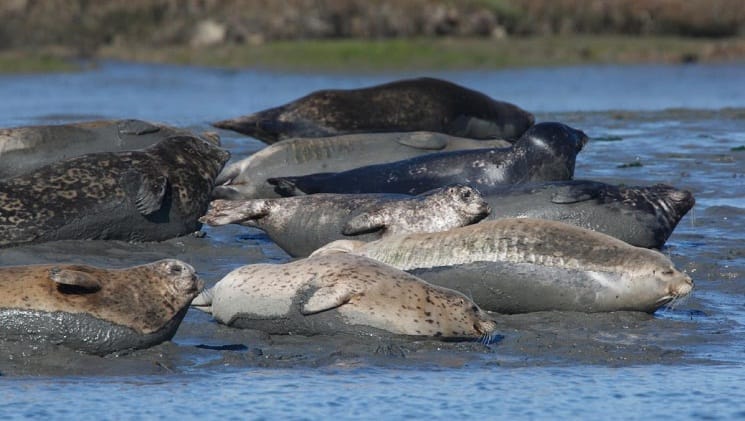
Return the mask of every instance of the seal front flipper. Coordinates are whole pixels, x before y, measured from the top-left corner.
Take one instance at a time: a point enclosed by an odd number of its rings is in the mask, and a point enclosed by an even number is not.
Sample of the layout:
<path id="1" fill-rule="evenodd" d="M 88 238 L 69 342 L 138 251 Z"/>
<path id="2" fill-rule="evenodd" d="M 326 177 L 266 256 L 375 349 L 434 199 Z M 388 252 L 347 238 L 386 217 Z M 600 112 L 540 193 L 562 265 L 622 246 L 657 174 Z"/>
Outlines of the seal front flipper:
<path id="1" fill-rule="evenodd" d="M 301 314 L 308 315 L 332 309 L 340 306 L 348 302 L 355 293 L 354 289 L 347 285 L 341 284 L 334 284 L 336 285 L 322 287 L 312 292 L 312 294 L 301 307 Z"/>
<path id="2" fill-rule="evenodd" d="M 125 191 L 127 192 L 135 207 L 142 215 L 149 215 L 155 212 L 161 208 L 168 181 L 166 176 L 159 174 L 147 174 L 133 169 L 126 172 L 122 177 L 123 186 Z"/>
<path id="3" fill-rule="evenodd" d="M 342 234 L 350 236 L 364 234 L 386 229 L 390 222 L 390 212 L 385 214 L 380 207 L 375 207 L 353 217 L 348 220 L 342 229 Z"/>
<path id="4" fill-rule="evenodd" d="M 560 187 L 553 195 L 551 201 L 556 204 L 568 204 L 577 203 L 590 200 L 595 199 L 600 197 L 600 190 L 593 182 L 592 185 L 579 186 L 569 185 Z"/>
<path id="5" fill-rule="evenodd" d="M 204 290 L 196 297 L 192 300 L 190 306 L 207 313 L 212 314 L 212 305 L 214 294 L 214 288 L 210 288 Z"/>
<path id="6" fill-rule="evenodd" d="M 277 177 L 275 178 L 269 178 L 265 181 L 271 185 L 275 186 L 274 191 L 278 194 L 284 197 L 297 196 L 316 193 L 312 191 L 307 191 L 297 184 L 301 182 L 303 177 Z"/>
<path id="7" fill-rule="evenodd" d="M 398 139 L 397 142 L 402 145 L 418 149 L 431 150 L 443 150 L 447 145 L 447 140 L 441 135 L 433 133 L 417 133 L 404 138 Z"/>
<path id="8" fill-rule="evenodd" d="M 103 287 L 98 279 L 86 271 L 84 266 L 79 268 L 73 266 L 68 268 L 54 267 L 49 270 L 49 279 L 56 283 L 62 292 L 92 293 L 100 290 Z"/>

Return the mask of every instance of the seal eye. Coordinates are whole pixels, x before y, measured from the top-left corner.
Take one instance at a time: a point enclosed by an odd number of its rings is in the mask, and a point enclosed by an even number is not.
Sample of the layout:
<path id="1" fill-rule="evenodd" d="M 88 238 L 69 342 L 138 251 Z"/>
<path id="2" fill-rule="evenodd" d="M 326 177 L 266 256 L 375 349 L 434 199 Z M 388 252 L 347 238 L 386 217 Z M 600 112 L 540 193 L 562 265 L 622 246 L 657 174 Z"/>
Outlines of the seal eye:
<path id="1" fill-rule="evenodd" d="M 181 274 L 183 270 L 183 268 L 179 265 L 172 265 L 170 268 L 170 272 L 175 275 Z"/>

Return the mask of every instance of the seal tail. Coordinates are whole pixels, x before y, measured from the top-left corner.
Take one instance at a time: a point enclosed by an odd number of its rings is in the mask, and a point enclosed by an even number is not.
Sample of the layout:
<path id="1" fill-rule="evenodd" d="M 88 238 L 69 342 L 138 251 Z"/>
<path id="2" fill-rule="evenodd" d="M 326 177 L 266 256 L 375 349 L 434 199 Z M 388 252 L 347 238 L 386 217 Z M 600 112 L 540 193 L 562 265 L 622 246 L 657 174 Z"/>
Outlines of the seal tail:
<path id="1" fill-rule="evenodd" d="M 214 295 L 214 288 L 210 288 L 204 290 L 191 301 L 191 307 L 205 312 L 211 314 L 212 310 L 211 308 Z"/>

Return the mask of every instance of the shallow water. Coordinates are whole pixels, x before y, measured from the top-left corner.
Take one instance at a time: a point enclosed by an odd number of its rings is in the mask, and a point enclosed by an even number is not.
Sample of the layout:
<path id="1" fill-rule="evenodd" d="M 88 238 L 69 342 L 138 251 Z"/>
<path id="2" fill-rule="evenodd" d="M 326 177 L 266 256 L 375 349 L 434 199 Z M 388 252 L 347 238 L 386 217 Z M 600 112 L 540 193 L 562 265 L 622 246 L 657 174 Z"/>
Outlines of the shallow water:
<path id="1" fill-rule="evenodd" d="M 205 314 L 191 310 L 172 342 L 129 354 L 94 357 L 66 350 L 0 342 L 0 412 L 4 418 L 51 417 L 100 418 L 213 417 L 374 418 L 435 417 L 544 418 L 601 416 L 611 419 L 662 417 L 725 418 L 742 417 L 745 305 L 745 151 L 732 150 L 745 144 L 745 64 L 674 66 L 613 66 L 495 71 L 433 73 L 536 112 L 539 121 L 560 120 L 587 132 L 592 140 L 578 157 L 576 177 L 625 184 L 667 183 L 693 191 L 698 205 L 683 219 L 663 251 L 694 278 L 697 287 L 690 298 L 652 316 L 638 313 L 584 314 L 551 312 L 501 317 L 499 338 L 490 344 L 413 341 L 407 338 L 270 336 L 218 326 Z M 106 63 L 96 69 L 76 74 L 0 76 L 0 126 L 57 123 L 94 118 L 139 118 L 208 130 L 207 122 L 243 114 L 287 102 L 316 89 L 359 87 L 412 75 L 347 75 L 291 74 Z M 206 238 L 184 237 L 157 244 L 67 241 L 0 250 L 0 265 L 66 261 L 120 267 L 172 256 L 193 264 L 210 285 L 234 268 L 247 263 L 284 261 L 289 258 L 258 230 L 232 226 L 206 229 Z M 260 142 L 222 131 L 223 143 L 237 160 L 262 147 Z"/>

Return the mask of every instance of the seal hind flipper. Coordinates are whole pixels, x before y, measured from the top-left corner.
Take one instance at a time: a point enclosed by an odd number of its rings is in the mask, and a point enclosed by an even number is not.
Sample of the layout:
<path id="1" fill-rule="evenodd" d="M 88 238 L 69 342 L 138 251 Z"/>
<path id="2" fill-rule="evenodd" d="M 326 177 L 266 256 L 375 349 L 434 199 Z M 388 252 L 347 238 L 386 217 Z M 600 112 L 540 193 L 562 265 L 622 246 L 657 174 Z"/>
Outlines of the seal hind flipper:
<path id="1" fill-rule="evenodd" d="M 447 140 L 442 136 L 429 133 L 423 133 L 403 138 L 397 140 L 397 143 L 417 149 L 434 150 L 443 150 L 447 145 Z"/>
<path id="2" fill-rule="evenodd" d="M 167 177 L 162 175 L 154 175 L 146 174 L 135 170 L 131 170 L 124 174 L 124 184 L 131 198 L 136 209 L 143 215 L 149 215 L 155 212 L 161 208 L 166 189 L 168 182 Z"/>
<path id="3" fill-rule="evenodd" d="M 133 119 L 128 119 L 117 122 L 118 131 L 120 135 L 141 135 L 158 132 L 161 128 L 145 121 Z"/>
<path id="4" fill-rule="evenodd" d="M 246 201 L 222 200 L 215 200 L 211 202 L 211 206 L 207 213 L 199 219 L 200 222 L 205 223 L 211 226 L 220 226 L 235 223 L 240 223 L 249 220 L 256 220 L 264 217 L 268 215 L 270 210 L 270 206 L 268 201 L 264 199 L 257 199 Z"/>
<path id="5" fill-rule="evenodd" d="M 65 292 L 90 293 L 98 291 L 102 288 L 101 282 L 89 273 L 85 271 L 86 267 L 75 267 L 61 268 L 55 266 L 49 270 L 49 279 L 56 283 L 60 288 L 69 287 L 74 287 L 70 289 L 65 288 Z"/>
<path id="6" fill-rule="evenodd" d="M 309 315 L 332 309 L 340 306 L 348 302 L 352 297 L 355 291 L 350 286 L 342 284 L 322 287 L 315 290 L 307 300 L 301 307 L 301 313 L 304 315 Z"/>

